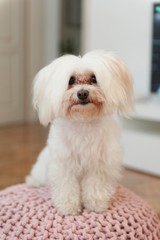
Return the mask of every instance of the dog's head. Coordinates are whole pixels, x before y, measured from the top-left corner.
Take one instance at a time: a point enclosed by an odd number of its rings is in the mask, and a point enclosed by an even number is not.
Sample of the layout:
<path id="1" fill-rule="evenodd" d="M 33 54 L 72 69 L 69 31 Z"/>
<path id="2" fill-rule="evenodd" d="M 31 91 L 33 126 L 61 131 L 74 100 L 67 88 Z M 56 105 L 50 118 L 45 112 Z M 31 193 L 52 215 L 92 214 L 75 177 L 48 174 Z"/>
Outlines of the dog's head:
<path id="1" fill-rule="evenodd" d="M 90 121 L 96 118 L 112 114 L 115 112 L 120 112 L 124 114 L 128 113 L 132 108 L 132 86 L 131 77 L 125 64 L 113 53 L 107 53 L 104 51 L 94 51 L 88 53 L 82 57 L 78 57 L 73 55 L 67 55 L 60 57 L 44 68 L 38 73 L 35 79 L 34 84 L 33 102 L 36 109 L 38 109 L 40 122 L 44 125 L 53 122 L 53 119 L 59 117 L 64 117 L 69 119 L 73 119 L 77 121 Z"/>

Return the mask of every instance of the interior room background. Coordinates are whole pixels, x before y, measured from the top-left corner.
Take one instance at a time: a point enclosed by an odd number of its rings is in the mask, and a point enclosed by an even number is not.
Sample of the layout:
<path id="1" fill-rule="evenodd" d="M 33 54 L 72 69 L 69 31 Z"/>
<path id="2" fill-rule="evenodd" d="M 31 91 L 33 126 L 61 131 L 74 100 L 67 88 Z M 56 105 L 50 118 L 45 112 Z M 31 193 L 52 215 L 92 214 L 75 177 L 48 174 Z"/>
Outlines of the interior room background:
<path id="1" fill-rule="evenodd" d="M 141 1 L 137 0 L 123 0 L 119 1 L 115 0 L 41 0 L 0 0 L 0 122 L 1 126 L 8 124 L 27 122 L 32 122 L 37 120 L 37 116 L 33 110 L 31 89 L 34 76 L 41 68 L 63 53 L 69 53 L 82 54 L 90 50 L 97 49 L 104 49 L 115 52 L 122 57 L 129 67 L 133 76 L 135 96 L 136 103 L 135 108 L 135 112 L 131 114 L 131 119 L 121 119 L 123 131 L 122 143 L 125 145 L 124 160 L 124 165 L 137 169 L 160 177 L 160 87 L 160 1 L 146 0 Z"/>

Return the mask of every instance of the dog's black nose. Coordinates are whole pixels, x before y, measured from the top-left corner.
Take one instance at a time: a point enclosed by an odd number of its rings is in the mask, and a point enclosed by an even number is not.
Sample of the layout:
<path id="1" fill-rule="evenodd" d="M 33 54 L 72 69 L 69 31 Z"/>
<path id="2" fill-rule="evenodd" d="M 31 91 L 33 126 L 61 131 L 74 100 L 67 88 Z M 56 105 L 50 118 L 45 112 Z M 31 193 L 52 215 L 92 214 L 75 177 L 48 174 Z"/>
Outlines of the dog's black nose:
<path id="1" fill-rule="evenodd" d="M 89 91 L 87 90 L 81 89 L 83 90 L 79 90 L 77 93 L 77 97 L 81 100 L 86 100 L 87 99 L 89 95 Z"/>

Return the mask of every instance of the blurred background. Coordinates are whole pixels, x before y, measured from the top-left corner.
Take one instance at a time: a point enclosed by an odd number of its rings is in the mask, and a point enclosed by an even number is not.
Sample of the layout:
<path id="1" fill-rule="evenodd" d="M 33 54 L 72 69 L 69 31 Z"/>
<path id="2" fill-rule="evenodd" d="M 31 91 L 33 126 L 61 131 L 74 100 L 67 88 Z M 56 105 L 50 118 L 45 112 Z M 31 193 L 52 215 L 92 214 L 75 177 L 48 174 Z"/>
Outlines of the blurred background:
<path id="1" fill-rule="evenodd" d="M 57 57 L 65 53 L 82 54 L 90 50 L 97 49 L 104 49 L 108 51 L 113 51 L 122 57 L 129 67 L 133 77 L 136 104 L 135 105 L 135 112 L 131 114 L 131 119 L 121 119 L 121 123 L 123 130 L 122 139 L 122 143 L 124 150 L 124 158 L 123 162 L 125 167 L 149 174 L 146 180 L 147 175 L 143 175 L 144 183 L 148 180 L 147 184 L 153 180 L 153 185 L 149 187 L 156 192 L 148 194 L 147 189 L 144 197 L 152 195 L 154 204 L 154 199 L 159 199 L 160 195 L 157 195 L 157 186 L 160 189 L 159 179 L 160 175 L 160 1 L 146 0 L 141 1 L 137 0 L 111 0 L 13 0 L 0 0 L 0 188 L 22 181 L 35 160 L 40 149 L 44 146 L 47 136 L 48 129 L 44 129 L 38 125 L 37 116 L 33 110 L 32 105 L 32 82 L 35 75 L 41 68 L 49 63 Z M 132 172 L 126 172 L 126 185 L 131 183 L 127 181 L 134 182 L 137 188 L 142 180 L 141 176 L 136 173 L 131 180 Z M 137 190 L 140 194 L 144 185 Z M 151 178 L 151 174 L 156 177 Z"/>

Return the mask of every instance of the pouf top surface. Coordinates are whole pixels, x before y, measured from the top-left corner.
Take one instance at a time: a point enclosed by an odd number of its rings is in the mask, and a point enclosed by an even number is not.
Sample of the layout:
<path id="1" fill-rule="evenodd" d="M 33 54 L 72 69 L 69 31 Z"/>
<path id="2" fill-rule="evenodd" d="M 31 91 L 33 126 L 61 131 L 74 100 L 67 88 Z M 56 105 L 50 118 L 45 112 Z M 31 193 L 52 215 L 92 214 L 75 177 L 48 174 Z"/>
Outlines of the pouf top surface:
<path id="1" fill-rule="evenodd" d="M 6 189 L 0 192 L 0 240 L 52 240 L 56 239 L 61 240 L 85 240 L 102 239 L 123 240 L 146 240 L 160 240 L 160 222 L 158 217 L 154 212 L 151 207 L 146 204 L 143 200 L 128 190 L 120 186 L 116 187 L 116 192 L 110 202 L 108 211 L 107 211 L 102 214 L 97 214 L 93 212 L 88 212 L 85 208 L 79 216 L 67 216 L 59 214 L 55 208 L 52 205 L 49 193 L 47 188 L 28 188 L 25 184 L 21 184 Z"/>

